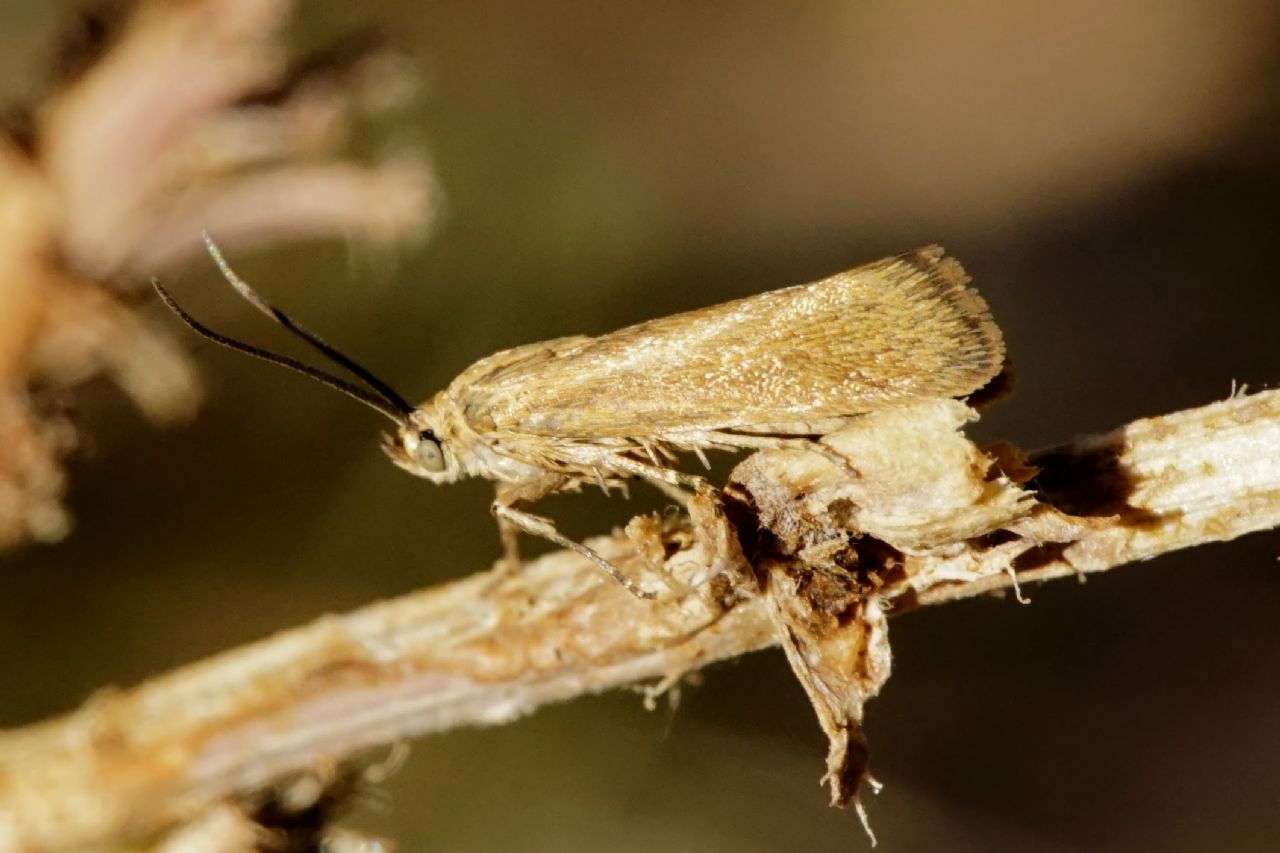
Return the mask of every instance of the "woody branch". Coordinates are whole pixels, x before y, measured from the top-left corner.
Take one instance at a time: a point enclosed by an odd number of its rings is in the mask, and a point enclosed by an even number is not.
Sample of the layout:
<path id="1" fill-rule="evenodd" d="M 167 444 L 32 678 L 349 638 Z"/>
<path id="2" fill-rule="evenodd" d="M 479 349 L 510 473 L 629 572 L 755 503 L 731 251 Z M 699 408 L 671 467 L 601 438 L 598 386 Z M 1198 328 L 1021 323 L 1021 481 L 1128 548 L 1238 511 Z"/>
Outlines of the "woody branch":
<path id="1" fill-rule="evenodd" d="M 692 669 L 778 643 L 784 645 L 834 744 L 830 759 L 835 794 L 852 795 L 863 768 L 849 752 L 863 704 L 888 677 L 883 615 L 1045 580 L 1093 573 L 1196 544 L 1225 540 L 1280 525 L 1280 392 L 1270 391 L 1140 422 L 1025 459 L 1008 445 L 980 451 L 957 430 L 973 413 L 960 403 L 940 401 L 868 415 L 826 441 L 858 463 L 856 474 L 817 454 L 789 451 L 756 453 L 734 470 L 724 503 L 701 494 L 690 503 L 690 522 L 672 526 L 646 516 L 589 544 L 630 573 L 662 571 L 670 590 L 655 604 L 638 601 L 573 552 L 556 552 L 530 564 L 520 577 L 495 587 L 488 572 L 308 625 L 185 668 L 127 691 L 104 694 L 65 717 L 0 735 L 0 850 L 60 850 L 134 840 L 202 820 L 225 820 L 227 807 L 292 776 L 317 772 L 371 747 L 461 726 L 503 723 L 545 704 L 649 679 L 667 683 Z"/>

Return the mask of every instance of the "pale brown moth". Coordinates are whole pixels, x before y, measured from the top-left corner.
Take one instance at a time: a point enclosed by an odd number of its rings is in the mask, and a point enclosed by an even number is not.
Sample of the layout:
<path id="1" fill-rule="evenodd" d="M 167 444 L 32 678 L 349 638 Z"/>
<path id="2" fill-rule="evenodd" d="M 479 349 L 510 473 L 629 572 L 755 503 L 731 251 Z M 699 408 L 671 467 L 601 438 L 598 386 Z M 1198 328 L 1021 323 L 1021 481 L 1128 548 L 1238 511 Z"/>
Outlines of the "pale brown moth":
<path id="1" fill-rule="evenodd" d="M 669 491 L 705 487 L 704 478 L 678 470 L 676 452 L 692 452 L 705 462 L 704 451 L 796 446 L 834 456 L 818 439 L 854 417 L 895 402 L 964 396 L 982 387 L 1001 371 L 1004 353 L 1001 333 L 959 263 L 934 246 L 875 262 L 826 279 L 650 321 L 597 337 L 575 336 L 521 346 L 479 360 L 423 405 L 414 407 L 376 377 L 262 299 L 235 274 L 207 234 L 205 244 L 227 281 L 251 304 L 362 380 L 362 387 L 294 360 L 224 337 L 193 320 L 156 281 L 160 298 L 193 330 L 216 343 L 294 369 L 346 393 L 386 415 L 397 425 L 383 445 L 395 465 L 439 484 L 471 476 L 498 482 L 492 510 L 498 521 L 508 567 L 518 565 L 517 530 L 582 553 L 638 597 L 656 597 L 592 550 L 560 534 L 550 520 L 528 513 L 523 507 L 550 493 L 595 483 L 605 490 L 636 476 Z"/>

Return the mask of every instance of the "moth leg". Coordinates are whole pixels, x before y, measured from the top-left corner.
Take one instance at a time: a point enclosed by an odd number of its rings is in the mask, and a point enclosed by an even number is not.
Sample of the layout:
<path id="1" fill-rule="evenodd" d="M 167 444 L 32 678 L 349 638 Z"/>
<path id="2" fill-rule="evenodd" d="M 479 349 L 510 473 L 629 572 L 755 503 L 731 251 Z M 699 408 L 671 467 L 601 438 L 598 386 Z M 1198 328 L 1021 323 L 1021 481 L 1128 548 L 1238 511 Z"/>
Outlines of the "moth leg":
<path id="1" fill-rule="evenodd" d="M 657 597 L 656 593 L 644 589 L 622 572 L 619 568 L 591 549 L 565 536 L 558 531 L 550 520 L 519 510 L 508 504 L 494 502 L 493 511 L 500 521 L 504 521 L 515 528 L 547 540 L 561 547 L 572 550 L 591 561 L 636 597 L 651 601 Z"/>
<path id="2" fill-rule="evenodd" d="M 653 465 L 628 457 L 623 456 L 610 460 L 609 466 L 630 475 L 641 477 L 683 507 L 687 507 L 689 496 L 685 489 L 699 490 L 711 488 L 705 478 L 695 475 L 686 474 L 677 470 L 657 465 Z"/>
<path id="3" fill-rule="evenodd" d="M 500 540 L 503 552 L 499 577 L 504 579 L 515 575 L 521 570 L 522 560 L 519 552 L 518 529 L 497 513 L 495 508 L 494 514 L 497 521 Z"/>
<path id="4" fill-rule="evenodd" d="M 855 476 L 861 476 L 848 458 L 816 439 L 805 437 L 764 436 L 738 433 L 716 433 L 717 438 L 738 447 L 750 449 L 793 449 L 814 453 L 847 470 Z"/>
<path id="5" fill-rule="evenodd" d="M 706 479 L 700 476 L 688 474 L 672 468 L 653 465 L 625 456 L 619 456 L 609 460 L 609 467 L 631 475 L 642 477 L 664 491 L 663 486 L 682 487 L 698 490 L 708 486 Z"/>
<path id="6" fill-rule="evenodd" d="M 503 548 L 503 576 L 511 576 L 518 572 L 522 564 L 519 553 L 518 538 L 518 526 L 503 516 L 498 510 L 499 506 L 511 507 L 520 504 L 532 502 L 560 489 L 568 482 L 568 478 L 561 475 L 547 474 L 528 481 L 517 483 L 499 483 L 492 511 L 497 520 L 500 538 Z"/>

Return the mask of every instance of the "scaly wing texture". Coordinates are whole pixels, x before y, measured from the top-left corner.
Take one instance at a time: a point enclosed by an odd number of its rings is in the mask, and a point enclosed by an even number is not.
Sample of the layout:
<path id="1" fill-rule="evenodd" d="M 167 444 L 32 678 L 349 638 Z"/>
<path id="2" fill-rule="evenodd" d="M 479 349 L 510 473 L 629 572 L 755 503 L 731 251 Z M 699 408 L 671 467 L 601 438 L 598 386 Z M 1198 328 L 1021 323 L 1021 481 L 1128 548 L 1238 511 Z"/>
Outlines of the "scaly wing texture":
<path id="1" fill-rule="evenodd" d="M 643 323 L 596 338 L 571 338 L 523 348 L 480 362 L 461 377 L 453 390 L 462 398 L 467 419 L 481 431 L 582 440 L 616 437 L 662 440 L 701 430 L 756 432 L 778 424 L 783 431 L 806 431 L 803 425 L 863 413 L 895 400 L 963 396 L 981 387 L 1000 371 L 1003 360 L 1002 337 L 981 297 L 966 287 L 969 279 L 959 264 L 936 246 L 870 264 L 823 280 Z"/>

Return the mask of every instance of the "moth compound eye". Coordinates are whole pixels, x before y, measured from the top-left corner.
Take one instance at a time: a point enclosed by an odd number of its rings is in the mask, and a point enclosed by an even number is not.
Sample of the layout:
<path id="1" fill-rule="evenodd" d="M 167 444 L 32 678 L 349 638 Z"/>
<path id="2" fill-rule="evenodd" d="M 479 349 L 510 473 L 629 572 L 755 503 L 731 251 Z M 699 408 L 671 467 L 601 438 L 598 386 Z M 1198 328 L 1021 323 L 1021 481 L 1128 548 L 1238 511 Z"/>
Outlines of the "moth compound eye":
<path id="1" fill-rule="evenodd" d="M 445 461 L 443 451 L 441 446 L 432 433 L 424 431 L 417 436 L 417 443 L 411 450 L 414 459 L 424 470 L 435 473 L 445 470 Z"/>

